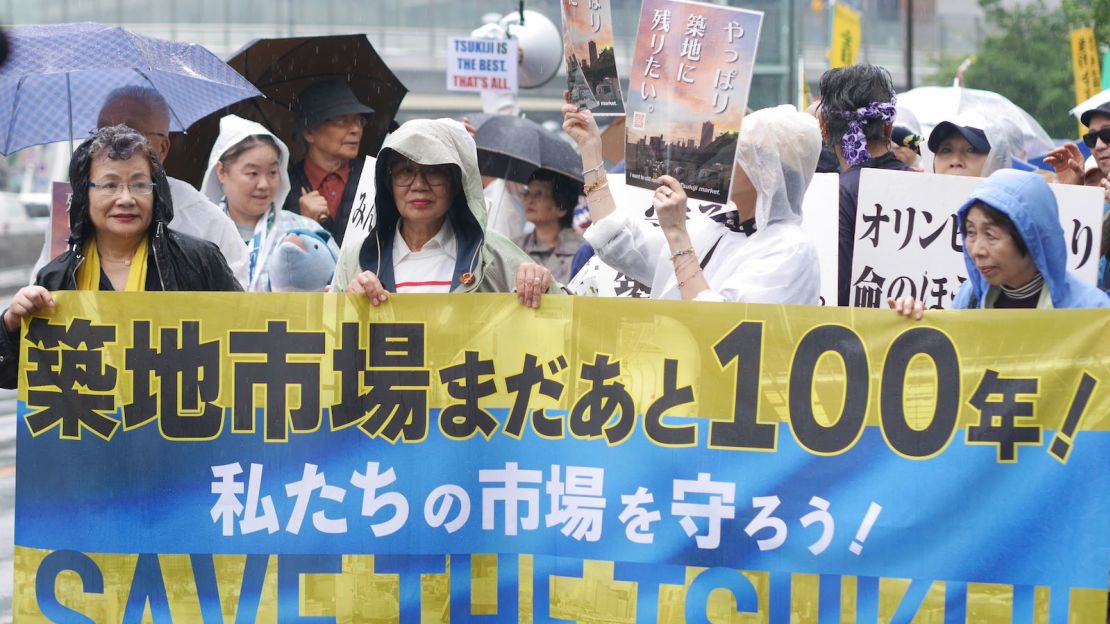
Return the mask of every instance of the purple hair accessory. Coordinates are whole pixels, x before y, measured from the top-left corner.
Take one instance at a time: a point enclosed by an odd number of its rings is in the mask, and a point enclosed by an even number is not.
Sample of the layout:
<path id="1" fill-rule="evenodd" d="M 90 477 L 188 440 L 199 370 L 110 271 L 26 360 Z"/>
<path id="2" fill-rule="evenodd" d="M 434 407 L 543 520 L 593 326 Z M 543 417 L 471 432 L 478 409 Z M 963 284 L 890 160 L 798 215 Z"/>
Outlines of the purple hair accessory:
<path id="1" fill-rule="evenodd" d="M 888 102 L 872 102 L 865 106 L 852 111 L 826 111 L 833 116 L 848 122 L 848 130 L 843 137 L 841 145 L 844 159 L 851 166 L 862 164 L 872 157 L 867 149 L 863 125 L 865 121 L 880 119 L 887 123 L 893 122 L 896 114 L 895 98 Z"/>

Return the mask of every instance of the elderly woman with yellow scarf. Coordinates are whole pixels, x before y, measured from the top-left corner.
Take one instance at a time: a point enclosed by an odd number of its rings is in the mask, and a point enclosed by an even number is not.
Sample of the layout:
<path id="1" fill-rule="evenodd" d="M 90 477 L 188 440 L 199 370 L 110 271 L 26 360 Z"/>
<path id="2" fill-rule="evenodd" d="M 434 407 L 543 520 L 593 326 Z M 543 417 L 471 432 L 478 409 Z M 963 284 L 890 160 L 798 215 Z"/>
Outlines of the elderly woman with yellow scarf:
<path id="1" fill-rule="evenodd" d="M 53 290 L 136 291 L 233 291 L 242 290 L 216 245 L 168 229 L 173 212 L 168 182 L 162 165 L 143 135 L 123 125 L 101 129 L 79 146 L 71 160 L 69 173 L 73 192 L 69 213 L 71 231 L 67 250 L 47 264 L 36 276 L 35 284 L 19 290 L 3 315 L 3 329 L 0 333 L 0 387 L 13 388 L 18 378 L 19 332 L 22 319 L 45 307 L 54 307 Z"/>

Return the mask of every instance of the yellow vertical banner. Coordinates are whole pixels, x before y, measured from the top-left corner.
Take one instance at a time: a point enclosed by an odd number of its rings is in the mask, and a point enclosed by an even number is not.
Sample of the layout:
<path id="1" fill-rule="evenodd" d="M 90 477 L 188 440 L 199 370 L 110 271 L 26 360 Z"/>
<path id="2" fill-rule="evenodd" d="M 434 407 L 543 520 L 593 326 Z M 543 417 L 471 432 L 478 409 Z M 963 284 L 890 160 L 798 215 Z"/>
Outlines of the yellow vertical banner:
<path id="1" fill-rule="evenodd" d="M 830 57 L 830 67 L 834 68 L 851 66 L 856 63 L 859 55 L 861 32 L 861 19 L 860 12 L 838 2 L 834 7 L 834 11 Z"/>
<path id="2" fill-rule="evenodd" d="M 1080 104 L 1101 91 L 1100 59 L 1093 28 L 1087 27 L 1072 29 L 1070 36 L 1075 86 L 1076 103 Z M 1080 134 L 1084 129 L 1080 124 Z"/>

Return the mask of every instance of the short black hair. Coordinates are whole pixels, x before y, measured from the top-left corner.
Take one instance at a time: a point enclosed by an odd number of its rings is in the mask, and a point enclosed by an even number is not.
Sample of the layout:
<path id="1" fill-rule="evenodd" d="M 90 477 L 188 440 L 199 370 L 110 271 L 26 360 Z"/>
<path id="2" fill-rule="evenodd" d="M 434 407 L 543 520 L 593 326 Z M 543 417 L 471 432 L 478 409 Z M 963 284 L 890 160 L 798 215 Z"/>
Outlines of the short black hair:
<path id="1" fill-rule="evenodd" d="M 69 168 L 69 178 L 72 190 L 70 209 L 71 232 L 69 241 L 71 245 L 81 245 L 91 232 L 85 229 L 92 226 L 87 217 L 89 205 L 89 186 L 93 159 L 102 157 L 111 160 L 127 160 L 138 154 L 146 158 L 151 168 L 151 178 L 154 185 L 152 231 L 156 227 L 159 214 L 172 219 L 172 201 L 168 182 L 163 165 L 146 138 L 136 130 L 124 125 L 118 125 L 100 128 L 78 146 L 71 158 Z"/>
<path id="2" fill-rule="evenodd" d="M 565 228 L 573 227 L 573 213 L 583 189 L 583 185 L 564 176 L 544 169 L 537 169 L 530 177 L 530 181 L 548 181 L 552 183 L 552 193 L 555 204 L 561 209 L 565 210 L 565 214 L 560 219 L 560 224 Z"/>
<path id="3" fill-rule="evenodd" d="M 848 121 L 835 113 L 849 113 L 875 102 L 889 102 L 894 98 L 895 92 L 890 73 L 884 67 L 867 64 L 858 64 L 852 66 L 828 70 L 822 75 L 819 85 L 821 100 L 819 109 L 827 130 L 829 145 L 840 145 L 844 136 L 848 131 Z M 863 127 L 865 138 L 869 143 L 886 140 L 886 122 L 881 119 L 864 120 Z"/>
<path id="4" fill-rule="evenodd" d="M 976 201 L 968 210 L 965 214 L 961 226 L 961 232 L 966 238 L 967 224 L 967 217 L 971 209 L 977 208 L 983 212 L 987 218 L 997 226 L 1006 231 L 1013 240 L 1016 248 L 1022 257 L 1028 256 L 1028 248 L 1024 240 L 1013 221 L 1004 213 L 980 201 Z"/>

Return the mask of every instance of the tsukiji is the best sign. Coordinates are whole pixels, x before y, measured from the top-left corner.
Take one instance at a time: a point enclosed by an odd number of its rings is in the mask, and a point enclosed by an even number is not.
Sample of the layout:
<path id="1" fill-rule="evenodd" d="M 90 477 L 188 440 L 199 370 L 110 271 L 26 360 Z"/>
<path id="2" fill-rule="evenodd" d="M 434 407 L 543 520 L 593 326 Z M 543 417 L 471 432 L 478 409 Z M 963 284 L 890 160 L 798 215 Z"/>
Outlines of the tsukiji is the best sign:
<path id="1" fill-rule="evenodd" d="M 518 46 L 515 40 L 476 39 L 452 37 L 448 41 L 447 89 L 457 91 L 490 91 L 515 93 L 518 88 Z"/>
<path id="2" fill-rule="evenodd" d="M 645 0 L 642 6 L 631 73 L 626 138 L 626 183 L 654 190 L 658 176 L 666 174 L 677 179 L 691 198 L 722 203 L 727 201 L 741 120 L 746 109 L 763 14 L 755 11 L 677 0 Z"/>
<path id="3" fill-rule="evenodd" d="M 886 307 L 887 297 L 912 296 L 922 301 L 927 309 L 948 309 L 967 274 L 956 211 L 984 180 L 980 178 L 869 169 L 864 169 L 861 175 L 850 288 L 850 305 L 857 307 Z M 1053 184 L 1068 255 L 1067 269 L 1091 285 L 1096 282 L 1103 199 L 1101 188 Z"/>

